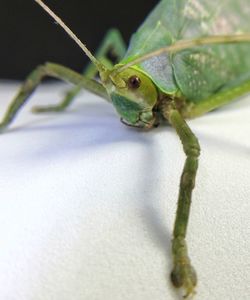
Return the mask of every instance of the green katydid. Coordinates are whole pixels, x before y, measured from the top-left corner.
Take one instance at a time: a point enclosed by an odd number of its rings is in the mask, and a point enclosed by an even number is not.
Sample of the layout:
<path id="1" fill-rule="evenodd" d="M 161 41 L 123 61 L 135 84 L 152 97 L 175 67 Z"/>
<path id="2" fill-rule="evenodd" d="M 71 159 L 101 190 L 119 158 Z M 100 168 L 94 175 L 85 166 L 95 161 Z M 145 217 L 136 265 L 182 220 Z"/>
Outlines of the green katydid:
<path id="1" fill-rule="evenodd" d="M 90 52 L 64 23 L 40 0 L 34 0 L 39 4 L 55 19 L 78 44 L 93 63 L 87 68 L 85 76 L 79 74 L 65 67 L 50 63 L 40 66 L 30 74 L 7 111 L 0 125 L 0 130 L 4 130 L 11 122 L 17 113 L 44 76 L 51 76 L 73 83 L 77 86 L 68 93 L 66 97 L 59 105 L 46 107 L 38 107 L 33 110 L 39 112 L 60 111 L 66 108 L 71 102 L 80 89 L 84 88 L 112 102 L 125 125 L 149 129 L 166 120 L 176 131 L 183 145 L 184 151 L 187 157 L 181 177 L 177 213 L 173 234 L 172 249 L 174 266 L 171 275 L 171 279 L 174 286 L 184 288 L 186 297 L 194 293 L 197 280 L 195 271 L 190 262 L 185 239 L 190 209 L 192 191 L 194 187 L 200 149 L 198 141 L 186 123 L 184 119 L 196 117 L 221 106 L 250 91 L 250 62 L 248 55 L 250 48 L 249 18 L 248 14 L 249 10 L 247 0 L 223 0 L 218 4 L 205 0 L 161 0 L 131 39 L 130 45 L 126 53 L 124 44 L 118 32 L 114 30 L 110 31 L 104 44 L 100 49 L 95 58 Z M 106 55 L 111 45 L 121 61 L 117 65 L 113 66 Z M 101 82 L 93 79 L 98 70 Z"/>

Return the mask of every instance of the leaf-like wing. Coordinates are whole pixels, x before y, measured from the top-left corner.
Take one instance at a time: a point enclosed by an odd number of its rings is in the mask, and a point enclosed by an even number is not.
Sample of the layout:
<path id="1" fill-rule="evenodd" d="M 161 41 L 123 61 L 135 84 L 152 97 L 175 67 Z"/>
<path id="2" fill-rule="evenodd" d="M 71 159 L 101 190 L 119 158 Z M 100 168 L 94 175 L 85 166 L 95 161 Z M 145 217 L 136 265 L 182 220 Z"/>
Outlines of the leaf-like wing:
<path id="1" fill-rule="evenodd" d="M 175 80 L 183 95 L 190 101 L 196 102 L 207 98 L 214 94 L 223 90 L 227 90 L 250 79 L 250 61 L 249 57 L 250 49 L 250 45 L 228 45 L 198 48 L 182 52 L 173 56 L 172 60 L 172 64 L 174 71 Z"/>
<path id="2" fill-rule="evenodd" d="M 133 59 L 149 52 L 171 44 L 176 40 L 179 33 L 182 28 L 180 20 L 183 19 L 183 13 L 186 0 L 162 0 L 153 10 L 139 28 L 136 33 L 134 33 L 131 39 L 130 44 L 125 57 L 121 63 L 126 63 Z M 151 59 L 143 63 L 138 66 L 141 70 L 148 74 L 161 89 L 166 90 L 170 93 L 176 92 L 177 88 L 173 74 L 173 71 L 169 55 L 165 55 L 165 54 Z"/>
<path id="3" fill-rule="evenodd" d="M 250 4 L 249 0 L 221 0 L 220 2 L 208 0 L 162 0 L 155 8 L 137 31 L 132 37 L 126 56 L 122 62 L 127 62 L 138 56 L 171 44 L 178 40 L 189 38 L 195 38 L 203 36 L 227 34 L 236 34 L 250 31 Z M 225 44 L 226 45 L 214 46 L 198 47 L 172 55 L 165 54 L 142 63 L 137 67 L 148 74 L 161 90 L 168 93 L 175 93 L 179 88 L 185 97 L 192 101 L 197 101 L 206 98 L 219 90 L 230 88 L 232 84 L 236 85 L 237 81 L 249 79 L 250 61 L 250 45 L 242 44 L 231 45 Z"/>
<path id="4" fill-rule="evenodd" d="M 188 51 L 183 51 L 174 55 L 171 62 L 174 69 L 174 76 L 181 91 L 188 100 L 193 101 L 199 101 L 207 98 L 220 91 L 230 89 L 231 87 L 250 79 L 250 44 L 245 44 L 240 43 L 232 45 L 227 44 L 223 45 L 218 45 L 195 48 Z M 250 2 L 247 0 L 223 0 L 219 2 L 204 0 L 189 0 L 184 10 L 185 23 L 181 33 L 182 38 L 193 38 L 203 36 L 214 35 L 235 34 L 250 31 L 250 21 L 249 17 L 250 9 Z"/>

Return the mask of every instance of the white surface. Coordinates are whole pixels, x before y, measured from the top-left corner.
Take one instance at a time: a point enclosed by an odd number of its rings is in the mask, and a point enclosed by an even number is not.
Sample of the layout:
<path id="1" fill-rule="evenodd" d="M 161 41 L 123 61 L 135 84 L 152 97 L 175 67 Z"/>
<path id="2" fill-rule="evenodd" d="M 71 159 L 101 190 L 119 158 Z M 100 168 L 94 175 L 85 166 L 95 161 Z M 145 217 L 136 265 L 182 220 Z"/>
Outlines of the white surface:
<path id="1" fill-rule="evenodd" d="M 32 100 L 22 111 L 8 132 L 0 136 L 0 246 L 0 295 L 3 300 L 122 300 L 164 300 L 179 299 L 168 280 L 171 264 L 170 241 L 175 212 L 179 180 L 184 161 L 181 145 L 174 131 L 168 127 L 163 127 L 147 132 L 141 132 L 127 127 L 120 123 L 112 106 L 97 97 L 84 92 L 64 114 L 33 115 L 28 111 L 33 104 L 54 103 L 62 97 L 65 85 L 49 85 L 39 88 Z M 250 238 L 250 187 L 250 96 L 213 113 L 188 123 L 199 138 L 202 150 L 188 233 L 189 252 L 199 277 L 196 299 L 209 300 L 245 300 L 250 299 Z M 1 116 L 16 91 L 17 85 L 1 84 L 0 89 L 0 110 Z"/>

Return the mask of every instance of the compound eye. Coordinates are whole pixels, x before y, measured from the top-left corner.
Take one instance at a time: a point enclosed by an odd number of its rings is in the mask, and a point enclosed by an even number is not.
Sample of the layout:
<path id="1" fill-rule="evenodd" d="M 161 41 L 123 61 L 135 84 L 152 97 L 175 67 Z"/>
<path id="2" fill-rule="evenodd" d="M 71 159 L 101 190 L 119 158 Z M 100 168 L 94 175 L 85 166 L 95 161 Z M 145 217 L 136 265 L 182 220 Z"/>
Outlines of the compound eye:
<path id="1" fill-rule="evenodd" d="M 140 87 L 141 83 L 141 81 L 139 77 L 137 76 L 131 76 L 128 80 L 128 84 L 129 88 L 134 89 L 138 89 Z"/>

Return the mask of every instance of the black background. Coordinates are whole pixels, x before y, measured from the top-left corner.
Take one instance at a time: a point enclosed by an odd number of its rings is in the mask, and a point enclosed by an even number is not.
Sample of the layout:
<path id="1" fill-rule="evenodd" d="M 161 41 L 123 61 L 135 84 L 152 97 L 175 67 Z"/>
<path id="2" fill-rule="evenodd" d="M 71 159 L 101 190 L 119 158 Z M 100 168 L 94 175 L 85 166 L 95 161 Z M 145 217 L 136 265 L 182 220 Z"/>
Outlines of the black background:
<path id="1" fill-rule="evenodd" d="M 51 18 L 44 12 L 34 0 L 13 0 L 7 1 L 1 1 L 0 18 L 0 79 L 22 79 L 26 77 L 28 73 L 38 65 L 46 61 L 50 61 L 63 64 L 80 72 L 88 60 L 74 41 L 70 39 L 62 29 L 53 22 Z M 79 0 L 45 0 L 46 4 L 56 13 L 61 17 L 64 21 L 88 47 L 92 52 L 96 49 L 108 29 L 114 27 L 118 28 L 121 32 L 127 43 L 131 35 L 138 27 L 153 7 L 157 4 L 158 0 L 113 0 L 107 1 L 93 0 L 89 1 Z"/>

